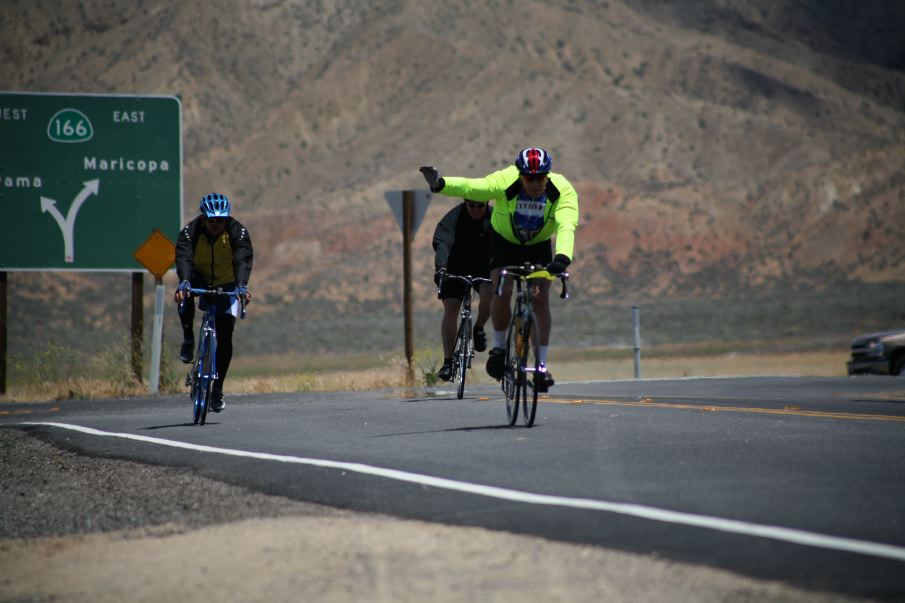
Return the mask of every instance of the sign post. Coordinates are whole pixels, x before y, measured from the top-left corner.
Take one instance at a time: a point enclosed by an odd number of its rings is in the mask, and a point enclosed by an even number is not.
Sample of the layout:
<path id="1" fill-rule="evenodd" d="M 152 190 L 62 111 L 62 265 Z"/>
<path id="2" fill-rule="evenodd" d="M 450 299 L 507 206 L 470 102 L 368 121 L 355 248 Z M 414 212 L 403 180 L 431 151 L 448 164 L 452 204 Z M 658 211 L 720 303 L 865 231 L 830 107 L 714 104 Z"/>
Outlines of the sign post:
<path id="1" fill-rule="evenodd" d="M 165 293 L 162 278 L 165 273 L 175 262 L 175 245 L 164 235 L 160 231 L 155 229 L 145 242 L 134 252 L 135 258 L 145 266 L 155 277 L 155 307 L 152 337 L 151 362 L 149 380 L 149 393 L 157 393 L 159 389 L 160 362 L 162 348 L 164 307 Z"/>
<path id="2" fill-rule="evenodd" d="M 402 231 L 403 237 L 403 303 L 405 352 L 407 364 L 407 387 L 414 387 L 414 377 L 413 356 L 414 352 L 413 335 L 413 317 L 411 275 L 411 244 L 416 231 L 423 219 L 430 200 L 430 190 L 407 190 L 405 191 L 385 191 L 385 197 Z"/>
<path id="3" fill-rule="evenodd" d="M 4 271 L 0 271 L 0 395 L 6 394 L 7 351 L 7 273 Z"/>

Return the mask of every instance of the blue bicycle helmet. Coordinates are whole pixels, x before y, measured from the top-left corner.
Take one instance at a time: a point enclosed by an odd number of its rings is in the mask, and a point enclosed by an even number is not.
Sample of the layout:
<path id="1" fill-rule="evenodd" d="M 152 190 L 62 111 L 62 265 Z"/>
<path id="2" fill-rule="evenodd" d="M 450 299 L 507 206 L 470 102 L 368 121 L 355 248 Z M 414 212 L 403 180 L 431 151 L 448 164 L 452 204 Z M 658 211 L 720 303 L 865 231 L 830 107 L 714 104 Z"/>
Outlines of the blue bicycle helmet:
<path id="1" fill-rule="evenodd" d="M 548 153 L 543 149 L 536 147 L 528 147 L 519 152 L 515 161 L 515 164 L 521 174 L 542 174 L 549 173 L 552 168 L 552 159 Z"/>
<path id="2" fill-rule="evenodd" d="M 226 196 L 218 193 L 212 193 L 202 197 L 200 204 L 200 210 L 207 218 L 224 217 L 229 217 L 231 209 L 231 204 Z"/>

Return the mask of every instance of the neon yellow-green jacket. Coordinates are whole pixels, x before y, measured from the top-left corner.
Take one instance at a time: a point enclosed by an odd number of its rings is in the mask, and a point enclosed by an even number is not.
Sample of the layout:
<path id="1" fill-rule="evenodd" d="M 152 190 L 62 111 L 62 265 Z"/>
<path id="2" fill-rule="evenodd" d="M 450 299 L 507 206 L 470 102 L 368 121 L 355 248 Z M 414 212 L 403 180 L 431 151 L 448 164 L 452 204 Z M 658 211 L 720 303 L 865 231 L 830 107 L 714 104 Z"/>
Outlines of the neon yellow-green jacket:
<path id="1" fill-rule="evenodd" d="M 546 202 L 543 212 L 543 225 L 533 237 L 525 241 L 519 238 L 515 224 L 516 203 L 522 188 L 518 168 L 512 165 L 504 169 L 490 174 L 483 178 L 444 177 L 444 188 L 438 193 L 445 196 L 458 197 L 476 201 L 494 201 L 494 209 L 491 220 L 492 228 L 506 240 L 517 245 L 533 245 L 548 240 L 555 234 L 555 254 L 563 254 L 571 260 L 573 256 L 574 233 L 579 221 L 578 195 L 570 183 L 560 174 L 551 172 L 546 187 Z"/>

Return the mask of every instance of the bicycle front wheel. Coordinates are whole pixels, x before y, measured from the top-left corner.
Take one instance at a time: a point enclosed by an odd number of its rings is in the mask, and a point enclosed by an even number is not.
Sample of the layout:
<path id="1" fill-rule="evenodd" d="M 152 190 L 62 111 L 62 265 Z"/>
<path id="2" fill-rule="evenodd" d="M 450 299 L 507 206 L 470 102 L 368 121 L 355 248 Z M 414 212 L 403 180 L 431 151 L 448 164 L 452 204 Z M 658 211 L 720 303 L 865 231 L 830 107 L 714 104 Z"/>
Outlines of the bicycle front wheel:
<path id="1" fill-rule="evenodd" d="M 193 423 L 195 424 L 199 423 L 201 416 L 201 410 L 203 403 L 203 397 L 198 394 L 201 390 L 199 379 L 198 367 L 199 365 L 196 359 L 196 362 L 192 369 L 192 373 L 190 373 L 191 385 L 191 399 L 193 403 Z"/>
<path id="2" fill-rule="evenodd" d="M 193 365 L 186 382 L 191 385 L 191 399 L 193 403 L 193 423 L 198 424 L 201 419 L 204 397 L 202 391 L 202 374 L 201 370 L 205 347 L 203 338 L 200 338 Z"/>
<path id="3" fill-rule="evenodd" d="M 212 381 L 215 370 L 215 347 L 213 335 L 207 334 L 205 337 L 204 354 L 200 363 L 202 376 L 199 385 L 199 396 L 202 398 L 200 424 L 204 425 L 210 408 Z"/>
<path id="4" fill-rule="evenodd" d="M 464 395 L 464 389 L 471 345 L 470 333 L 471 331 L 471 322 L 470 318 L 463 318 L 460 322 L 459 328 L 456 339 L 453 358 L 454 366 L 454 380 L 457 385 L 457 398 L 462 399 Z"/>
<path id="5" fill-rule="evenodd" d="M 521 393 L 520 397 L 523 410 L 522 414 L 525 426 L 529 428 L 533 426 L 536 413 L 539 384 L 543 377 L 539 371 L 540 364 L 539 355 L 539 343 L 537 333 L 536 316 L 531 313 L 523 326 L 522 333 L 523 346 L 519 372 L 520 374 L 519 381 Z"/>
<path id="6" fill-rule="evenodd" d="M 502 387 L 506 400 L 506 407 L 508 422 L 510 426 L 514 425 L 517 419 L 521 390 L 519 386 L 519 368 L 521 351 L 522 323 L 520 318 L 513 316 L 507 331 L 505 354 L 505 366 L 502 381 Z"/>

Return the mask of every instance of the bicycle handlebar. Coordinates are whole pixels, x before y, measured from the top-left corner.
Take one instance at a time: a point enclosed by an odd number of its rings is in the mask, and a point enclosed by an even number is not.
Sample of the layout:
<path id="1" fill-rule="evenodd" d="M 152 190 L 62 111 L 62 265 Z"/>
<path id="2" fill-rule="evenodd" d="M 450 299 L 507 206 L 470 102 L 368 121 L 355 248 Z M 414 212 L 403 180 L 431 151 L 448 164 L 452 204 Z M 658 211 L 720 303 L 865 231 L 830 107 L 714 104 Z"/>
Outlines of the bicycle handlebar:
<path id="1" fill-rule="evenodd" d="M 504 281 L 507 276 L 514 279 L 524 281 L 535 279 L 543 279 L 550 280 L 561 279 L 562 287 L 560 299 L 569 299 L 568 287 L 569 273 L 554 274 L 548 271 L 545 266 L 526 263 L 520 266 L 507 266 L 502 268 L 500 275 L 500 280 L 496 291 L 496 295 L 502 295 Z"/>
<path id="2" fill-rule="evenodd" d="M 482 283 L 493 283 L 490 279 L 482 277 L 463 276 L 444 273 L 438 286 L 438 295 L 440 294 L 443 282 L 447 279 L 453 279 L 461 281 L 473 289 L 477 289 Z"/>
<path id="3" fill-rule="evenodd" d="M 244 319 L 246 314 L 246 308 L 244 296 L 240 296 L 235 290 L 231 291 L 224 291 L 222 287 L 212 288 L 199 288 L 189 287 L 183 291 L 201 296 L 207 295 L 210 296 L 222 296 L 232 298 L 237 298 L 239 303 L 240 309 L 239 315 L 240 319 Z M 178 304 L 180 313 L 181 312 L 186 299 L 182 299 L 184 300 Z"/>

